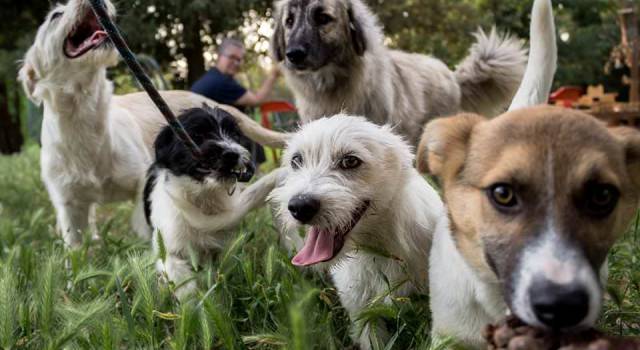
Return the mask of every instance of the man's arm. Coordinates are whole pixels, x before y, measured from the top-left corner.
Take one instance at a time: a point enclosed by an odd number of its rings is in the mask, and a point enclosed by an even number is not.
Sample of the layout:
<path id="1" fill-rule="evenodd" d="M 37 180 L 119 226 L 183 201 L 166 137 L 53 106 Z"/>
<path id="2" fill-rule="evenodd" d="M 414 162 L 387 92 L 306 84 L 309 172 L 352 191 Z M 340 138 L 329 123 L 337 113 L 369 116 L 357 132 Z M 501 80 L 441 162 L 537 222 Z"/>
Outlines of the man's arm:
<path id="1" fill-rule="evenodd" d="M 268 77 L 260 88 L 257 92 L 248 91 L 236 101 L 235 101 L 234 105 L 251 107 L 258 106 L 266 100 L 270 94 L 280 74 L 279 68 L 274 68 L 270 73 Z"/>

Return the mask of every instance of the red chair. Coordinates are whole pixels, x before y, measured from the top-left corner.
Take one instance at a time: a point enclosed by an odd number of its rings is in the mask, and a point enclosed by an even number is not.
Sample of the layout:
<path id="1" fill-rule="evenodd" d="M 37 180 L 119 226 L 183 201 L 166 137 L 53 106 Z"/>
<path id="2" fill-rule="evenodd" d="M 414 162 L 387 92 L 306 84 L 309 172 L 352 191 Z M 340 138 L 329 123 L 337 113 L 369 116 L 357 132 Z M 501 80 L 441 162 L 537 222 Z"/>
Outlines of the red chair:
<path id="1" fill-rule="evenodd" d="M 571 86 L 564 86 L 551 93 L 550 98 L 550 103 L 563 106 L 567 108 L 571 108 L 575 102 L 576 102 L 584 95 L 584 91 L 581 87 Z"/>
<path id="2" fill-rule="evenodd" d="M 270 101 L 264 103 L 260 105 L 261 121 L 262 126 L 268 129 L 273 130 L 273 126 L 271 121 L 269 117 L 275 113 L 296 113 L 296 109 L 294 105 L 289 102 L 285 101 Z M 274 161 L 277 163 L 279 162 L 279 158 L 278 154 L 276 150 L 272 148 L 271 150 Z"/>

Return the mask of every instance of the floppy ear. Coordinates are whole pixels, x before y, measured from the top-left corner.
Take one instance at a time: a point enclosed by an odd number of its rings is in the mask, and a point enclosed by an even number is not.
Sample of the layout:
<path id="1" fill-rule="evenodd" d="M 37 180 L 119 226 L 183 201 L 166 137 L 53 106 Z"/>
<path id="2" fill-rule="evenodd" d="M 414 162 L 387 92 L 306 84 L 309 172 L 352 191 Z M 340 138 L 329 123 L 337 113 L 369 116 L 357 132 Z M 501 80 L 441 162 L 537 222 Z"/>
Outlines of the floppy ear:
<path id="1" fill-rule="evenodd" d="M 351 37 L 351 39 L 354 49 L 358 56 L 364 55 L 366 48 L 366 39 L 363 31 L 362 26 L 359 21 L 355 18 L 353 8 L 351 7 L 347 10 L 349 21 L 349 30 Z"/>
<path id="2" fill-rule="evenodd" d="M 28 59 L 25 59 L 22 66 L 19 71 L 18 76 L 18 80 L 22 83 L 24 92 L 30 100 L 37 104 L 41 101 L 34 95 L 35 91 L 39 78 L 34 66 L 30 63 Z"/>
<path id="3" fill-rule="evenodd" d="M 483 117 L 475 114 L 461 114 L 456 116 L 436 119 L 428 123 L 425 127 L 417 152 L 417 164 L 418 170 L 424 173 L 428 172 L 441 178 L 447 178 L 457 173 L 464 163 L 466 157 L 468 145 L 473 128 L 479 123 L 487 120 Z"/>
<path id="4" fill-rule="evenodd" d="M 613 127 L 608 130 L 622 143 L 625 154 L 625 160 L 630 178 L 637 190 L 640 190 L 640 131 L 629 127 Z"/>
<path id="5" fill-rule="evenodd" d="M 273 56 L 277 62 L 281 62 L 285 59 L 286 47 L 284 33 L 284 29 L 282 24 L 283 6 L 285 6 L 281 4 L 277 4 L 275 11 L 275 31 L 272 38 L 271 43 L 271 50 Z"/>

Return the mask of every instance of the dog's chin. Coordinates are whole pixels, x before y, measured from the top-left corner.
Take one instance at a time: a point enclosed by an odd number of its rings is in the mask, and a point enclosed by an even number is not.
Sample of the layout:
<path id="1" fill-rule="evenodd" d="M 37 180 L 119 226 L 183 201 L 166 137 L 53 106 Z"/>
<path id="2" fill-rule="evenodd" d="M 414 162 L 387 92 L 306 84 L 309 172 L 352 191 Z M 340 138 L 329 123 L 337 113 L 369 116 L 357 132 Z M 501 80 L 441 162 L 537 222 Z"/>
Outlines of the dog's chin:
<path id="1" fill-rule="evenodd" d="M 286 59 L 285 67 L 291 72 L 297 75 L 302 75 L 314 73 L 319 71 L 327 65 L 323 63 L 321 64 L 314 64 L 306 62 L 301 64 L 297 64 L 293 63 Z"/>
<path id="2" fill-rule="evenodd" d="M 292 260 L 292 263 L 297 266 L 309 266 L 324 263 L 332 262 L 339 256 L 343 249 L 349 235 L 357 226 L 365 214 L 370 205 L 370 201 L 365 201 L 353 211 L 350 222 L 345 226 L 337 228 L 325 228 L 316 226 L 312 226 L 308 229 L 305 240 L 304 246 Z"/>

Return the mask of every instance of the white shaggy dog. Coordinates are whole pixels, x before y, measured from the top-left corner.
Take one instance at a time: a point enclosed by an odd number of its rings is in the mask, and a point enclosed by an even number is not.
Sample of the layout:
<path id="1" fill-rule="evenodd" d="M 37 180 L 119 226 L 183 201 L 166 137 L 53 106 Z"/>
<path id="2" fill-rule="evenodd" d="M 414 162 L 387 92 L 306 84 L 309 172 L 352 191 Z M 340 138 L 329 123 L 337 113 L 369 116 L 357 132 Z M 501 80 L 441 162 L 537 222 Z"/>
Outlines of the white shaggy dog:
<path id="1" fill-rule="evenodd" d="M 41 139 L 42 143 L 41 164 L 42 177 L 56 211 L 58 228 L 68 246 L 77 246 L 81 240 L 80 233 L 89 227 L 90 213 L 95 204 L 135 198 L 144 178 L 144 174 L 151 163 L 151 144 L 165 121 L 145 93 L 138 93 L 121 96 L 112 96 L 112 83 L 106 79 L 106 68 L 117 63 L 117 54 L 99 25 L 86 0 L 71 0 L 65 5 L 58 5 L 49 14 L 39 29 L 34 43 L 26 53 L 19 77 L 28 96 L 36 103 L 44 103 L 44 116 Z M 163 96 L 174 111 L 200 106 L 205 102 L 213 107 L 217 104 L 191 92 L 163 92 Z M 140 205 L 134 213 L 133 228 L 143 236 L 150 234 Z M 255 127 L 248 118 L 233 110 L 233 114 L 244 126 Z M 111 15 L 115 13 L 113 5 L 109 1 L 105 1 Z"/>
<path id="2" fill-rule="evenodd" d="M 410 146 L 399 136 L 393 133 L 389 127 L 376 125 L 360 117 L 340 115 L 329 118 L 323 118 L 305 125 L 290 141 L 283 157 L 288 173 L 281 186 L 273 191 L 270 197 L 275 202 L 279 219 L 288 231 L 302 224 L 309 226 L 304 246 L 292 260 L 295 265 L 306 266 L 327 262 L 343 304 L 354 321 L 362 309 L 376 297 L 384 294 L 390 288 L 386 281 L 393 285 L 407 281 L 393 293 L 403 295 L 427 290 L 428 255 L 432 233 L 444 214 L 444 207 L 437 193 L 413 167 L 413 156 Z M 386 337 L 384 327 L 380 325 L 365 325 L 362 330 L 353 334 L 360 346 L 367 349 Z M 382 256 L 374 252 L 384 252 Z"/>

